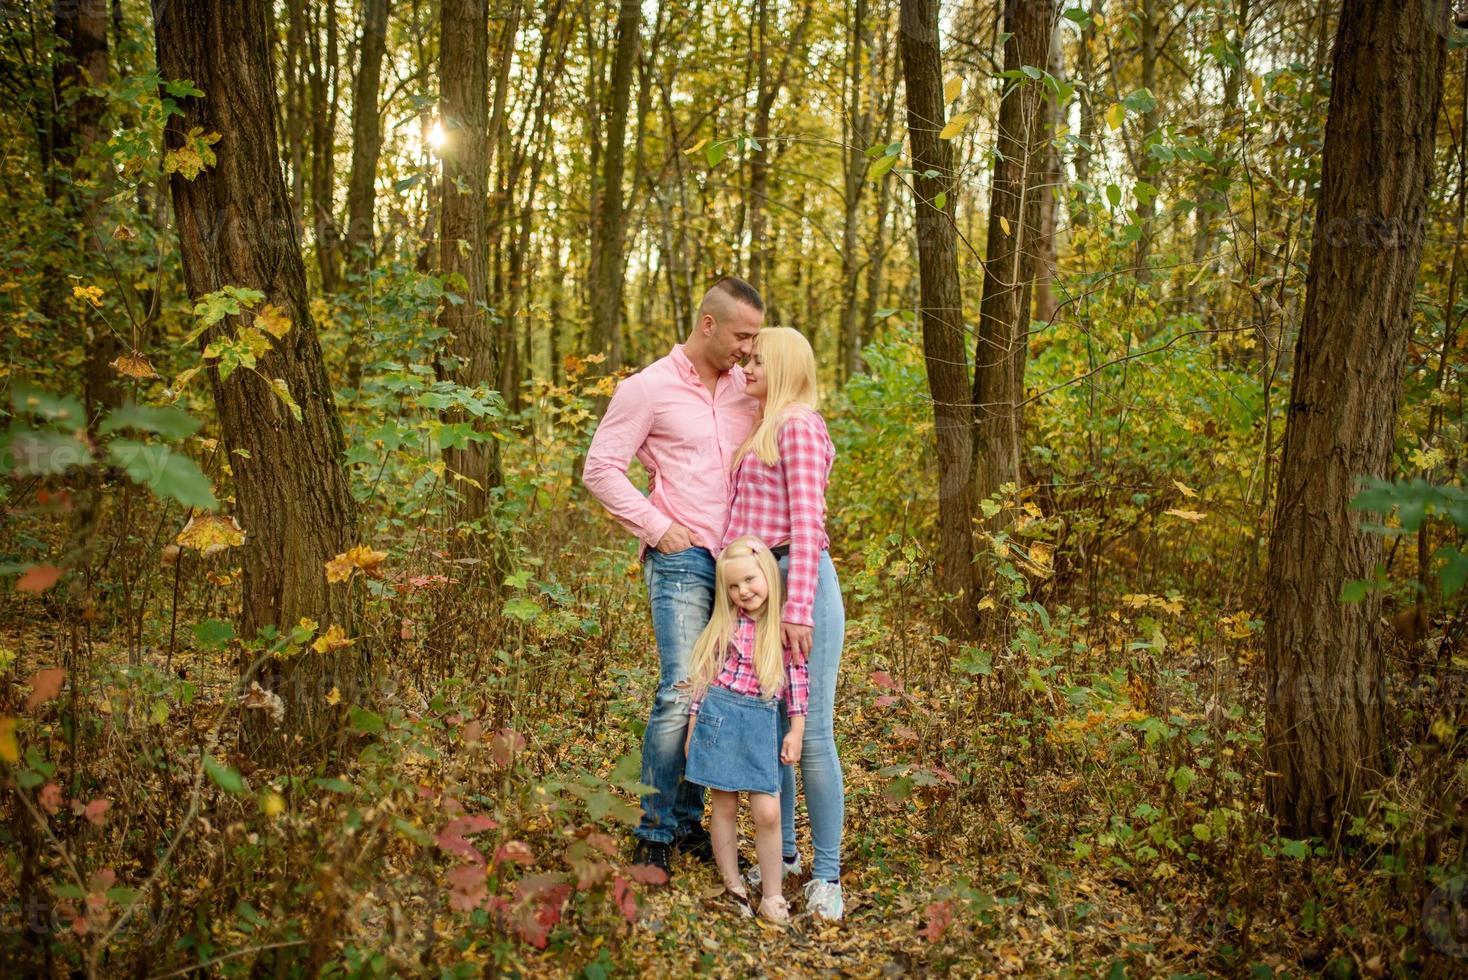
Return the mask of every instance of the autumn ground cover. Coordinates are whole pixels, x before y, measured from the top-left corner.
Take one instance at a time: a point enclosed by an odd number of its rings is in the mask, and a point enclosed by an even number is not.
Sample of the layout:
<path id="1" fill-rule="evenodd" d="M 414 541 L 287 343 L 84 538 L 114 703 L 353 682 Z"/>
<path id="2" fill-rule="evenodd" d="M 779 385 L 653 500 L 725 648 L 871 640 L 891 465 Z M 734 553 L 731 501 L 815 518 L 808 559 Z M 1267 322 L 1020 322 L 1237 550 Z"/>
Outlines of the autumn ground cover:
<path id="1" fill-rule="evenodd" d="M 987 606 L 1007 630 L 979 643 L 944 637 L 928 599 L 931 559 L 898 519 L 880 536 L 862 530 L 903 511 L 881 500 L 882 425 L 849 427 L 866 406 L 858 388 L 832 413 L 845 455 L 833 490 L 850 621 L 837 705 L 849 803 L 844 875 L 849 917 L 837 926 L 798 916 L 788 933 L 713 908 L 714 871 L 682 861 L 669 888 L 626 865 L 635 806 L 638 740 L 657 669 L 636 557 L 573 480 L 574 444 L 604 383 L 592 377 L 578 387 L 544 391 L 545 427 L 507 453 L 508 479 L 520 492 L 519 570 L 495 593 L 423 527 L 384 509 L 375 542 L 341 555 L 329 570 L 363 592 L 369 614 L 355 639 L 307 621 L 268 647 L 352 657 L 371 644 L 370 690 L 332 685 L 316 692 L 345 732 L 325 750 L 284 734 L 272 695 L 239 686 L 238 663 L 265 648 L 236 638 L 227 618 L 235 528 L 158 512 L 152 540 L 124 534 L 114 547 L 153 552 L 170 536 L 182 541 L 136 572 L 142 622 L 89 613 L 63 581 L 18 590 L 4 618 L 9 702 L 23 719 L 24 753 L 7 730 L 20 792 L 7 813 L 9 895 L 44 896 L 6 907 L 5 957 L 26 970 L 167 973 L 199 962 L 220 973 L 627 975 L 898 975 L 937 972 L 1134 976 L 1407 973 L 1454 968 L 1452 933 L 1425 929 L 1435 885 L 1416 868 L 1453 860 L 1432 795 L 1442 731 L 1431 730 L 1461 673 L 1422 671 L 1423 684 L 1395 689 L 1393 739 L 1403 765 L 1350 851 L 1275 836 L 1264 812 L 1258 615 L 1174 590 L 1109 593 L 1096 616 L 1057 591 L 1053 527 L 1038 518 L 993 553 L 1002 575 Z M 64 502 L 26 509 L 26 533 L 63 537 L 70 531 Z M 894 349 L 871 388 L 900 389 L 904 355 Z M 1142 536 L 1122 539 L 1118 588 L 1126 582 Z"/>

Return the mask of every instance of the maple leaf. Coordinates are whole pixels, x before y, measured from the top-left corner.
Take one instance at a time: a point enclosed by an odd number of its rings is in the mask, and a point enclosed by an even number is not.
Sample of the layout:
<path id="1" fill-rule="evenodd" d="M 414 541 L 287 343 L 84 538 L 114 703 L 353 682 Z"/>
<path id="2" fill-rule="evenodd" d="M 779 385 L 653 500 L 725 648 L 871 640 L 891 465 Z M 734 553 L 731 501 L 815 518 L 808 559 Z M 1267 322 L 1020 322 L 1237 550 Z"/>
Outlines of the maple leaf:
<path id="1" fill-rule="evenodd" d="M 511 840 L 500 846 L 496 852 L 493 863 L 497 865 L 506 862 L 514 863 L 529 867 L 534 863 L 534 855 L 532 849 L 525 842 L 517 840 Z"/>
<path id="2" fill-rule="evenodd" d="M 358 545 L 336 556 L 325 564 L 326 575 L 328 583 L 339 583 L 347 581 L 356 569 L 368 574 L 374 574 L 377 568 L 387 556 L 386 552 L 376 551 L 365 545 Z"/>
<path id="3" fill-rule="evenodd" d="M 119 374 L 137 379 L 145 379 L 157 376 L 156 372 L 150 362 L 136 350 L 127 355 L 120 356 L 109 364 Z"/>
<path id="4" fill-rule="evenodd" d="M 255 314 L 255 323 L 265 332 L 278 339 L 284 336 L 292 328 L 292 322 L 284 310 L 274 304 L 267 303 Z"/>
<path id="5" fill-rule="evenodd" d="M 60 568 L 50 565 L 37 565 L 29 568 L 16 583 L 15 590 L 24 592 L 39 593 L 51 588 L 58 580 L 63 572 Z"/>
<path id="6" fill-rule="evenodd" d="M 344 630 L 338 624 L 332 624 L 323 635 L 312 644 L 312 649 L 319 654 L 325 654 L 352 645 L 356 640 L 347 637 Z"/>
<path id="7" fill-rule="evenodd" d="M 509 766 L 517 753 L 525 748 L 526 742 L 523 736 L 510 729 L 502 729 L 491 741 L 491 757 L 495 764 L 502 768 Z"/>
<path id="8" fill-rule="evenodd" d="M 230 548 L 242 545 L 247 535 L 234 516 L 200 514 L 192 516 L 174 540 L 178 545 L 195 549 L 202 553 L 202 557 L 208 557 Z"/>
<path id="9" fill-rule="evenodd" d="M 1206 514 L 1194 511 L 1181 509 L 1170 509 L 1164 512 L 1167 515 L 1176 517 L 1191 522 L 1198 522 L 1205 518 Z"/>
<path id="10" fill-rule="evenodd" d="M 26 704 L 26 711 L 33 711 L 42 704 L 57 697 L 64 682 L 66 671 L 62 668 L 44 668 L 35 672 L 28 682 L 32 690 Z"/>

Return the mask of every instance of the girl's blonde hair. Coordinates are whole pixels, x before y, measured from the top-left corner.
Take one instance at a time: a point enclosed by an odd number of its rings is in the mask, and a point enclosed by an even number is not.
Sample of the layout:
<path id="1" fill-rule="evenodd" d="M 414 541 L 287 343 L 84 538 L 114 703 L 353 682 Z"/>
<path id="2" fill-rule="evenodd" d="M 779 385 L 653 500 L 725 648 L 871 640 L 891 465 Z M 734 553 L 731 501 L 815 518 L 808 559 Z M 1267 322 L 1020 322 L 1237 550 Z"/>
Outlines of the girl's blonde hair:
<path id="1" fill-rule="evenodd" d="M 818 406 L 819 392 L 815 357 L 809 341 L 795 329 L 787 327 L 766 327 L 759 332 L 753 343 L 753 352 L 759 356 L 765 373 L 767 394 L 763 413 L 756 427 L 736 453 L 733 464 L 735 469 L 751 451 L 767 466 L 775 466 L 779 462 L 778 441 L 779 429 L 789 414 L 803 410 L 815 410 Z"/>
<path id="2" fill-rule="evenodd" d="M 784 686 L 785 674 L 779 610 L 783 606 L 781 578 L 775 557 L 759 538 L 745 535 L 730 543 L 718 557 L 712 618 L 693 647 L 689 676 L 697 697 L 717 678 L 725 662 L 737 619 L 737 612 L 729 594 L 727 568 L 730 560 L 746 556 L 753 557 L 766 579 L 768 590 L 765 607 L 755 613 L 756 625 L 754 651 L 755 668 L 763 697 L 774 697 Z"/>

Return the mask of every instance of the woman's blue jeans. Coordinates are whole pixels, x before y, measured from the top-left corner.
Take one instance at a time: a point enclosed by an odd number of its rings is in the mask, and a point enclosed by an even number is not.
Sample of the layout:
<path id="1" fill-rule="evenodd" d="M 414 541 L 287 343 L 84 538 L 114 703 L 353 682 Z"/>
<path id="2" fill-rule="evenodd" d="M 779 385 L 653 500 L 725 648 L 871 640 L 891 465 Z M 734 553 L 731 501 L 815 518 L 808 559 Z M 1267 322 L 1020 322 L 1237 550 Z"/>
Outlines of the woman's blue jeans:
<path id="1" fill-rule="evenodd" d="M 641 782 L 655 789 L 641 799 L 642 819 L 634 834 L 642 840 L 667 843 L 703 823 L 704 788 L 683 779 L 685 764 L 684 745 L 691 695 L 686 685 L 693 646 L 712 615 L 716 559 L 706 548 L 694 547 L 671 555 L 648 549 L 643 560 L 660 665 L 657 693 L 643 740 Z"/>
<path id="2" fill-rule="evenodd" d="M 808 659 L 810 690 L 809 707 L 799 765 L 802 779 L 814 853 L 812 876 L 818 880 L 839 881 L 841 863 L 841 845 L 844 823 L 844 783 L 833 730 L 834 705 L 845 627 L 845 612 L 836 571 L 827 551 L 820 552 L 818 582 L 814 606 L 812 648 Z M 793 766 L 782 766 L 781 808 L 784 854 L 795 854 L 795 776 Z M 780 559 L 781 572 L 788 574 L 788 556 Z M 782 711 L 782 734 L 788 727 L 788 716 Z"/>

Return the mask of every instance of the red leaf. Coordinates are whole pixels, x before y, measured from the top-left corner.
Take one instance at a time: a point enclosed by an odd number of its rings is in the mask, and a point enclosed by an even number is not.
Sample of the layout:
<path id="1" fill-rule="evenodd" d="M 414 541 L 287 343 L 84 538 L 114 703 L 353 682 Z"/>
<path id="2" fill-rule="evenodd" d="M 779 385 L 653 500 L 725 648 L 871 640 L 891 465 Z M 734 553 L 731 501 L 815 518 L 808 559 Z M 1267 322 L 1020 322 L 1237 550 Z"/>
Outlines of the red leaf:
<path id="1" fill-rule="evenodd" d="M 600 850 L 610 856 L 615 856 L 619 849 L 616 841 L 608 834 L 594 832 L 587 835 L 586 840 L 588 844 Z"/>
<path id="2" fill-rule="evenodd" d="M 458 817 L 449 822 L 434 839 L 438 847 L 477 864 L 483 864 L 485 859 L 482 853 L 467 839 L 467 835 L 478 833 L 496 828 L 498 824 L 493 819 L 483 815 L 467 815 Z"/>
<path id="3" fill-rule="evenodd" d="M 901 691 L 903 687 L 902 683 L 894 680 L 889 673 L 882 671 L 876 671 L 871 673 L 869 680 L 876 686 L 895 691 Z"/>
<path id="4" fill-rule="evenodd" d="M 449 906 L 455 910 L 466 911 L 475 907 L 484 899 L 487 893 L 485 871 L 481 864 L 466 863 L 457 866 L 445 874 L 450 887 Z"/>
<path id="5" fill-rule="evenodd" d="M 508 767 L 513 760 L 515 755 L 526 746 L 526 741 L 520 734 L 510 729 L 502 729 L 491 741 L 491 757 L 495 764 L 502 768 Z"/>
<path id="6" fill-rule="evenodd" d="M 93 800 L 85 806 L 83 813 L 86 819 L 94 825 L 100 827 L 105 823 L 105 816 L 111 805 L 110 801 L 100 798 Z"/>
<path id="7" fill-rule="evenodd" d="M 511 840 L 500 846 L 495 855 L 493 864 L 498 865 L 505 862 L 515 863 L 528 867 L 534 863 L 533 851 L 526 843 L 516 840 Z"/>
<path id="8" fill-rule="evenodd" d="M 577 882 L 577 890 L 584 891 L 595 887 L 603 883 L 613 870 L 612 865 L 599 861 L 576 860 L 570 862 L 578 877 Z"/>
<path id="9" fill-rule="evenodd" d="M 900 698 L 894 695 L 884 695 L 874 699 L 874 706 L 880 708 L 889 706 L 895 703 L 899 702 Z"/>
<path id="10" fill-rule="evenodd" d="M 930 903 L 925 910 L 927 925 L 922 933 L 930 943 L 937 943 L 954 921 L 952 899 Z"/>
<path id="11" fill-rule="evenodd" d="M 661 885 L 668 881 L 668 874 L 656 866 L 645 864 L 629 865 L 625 870 L 626 875 L 632 879 L 641 883 L 651 885 Z"/>
<path id="12" fill-rule="evenodd" d="M 619 876 L 615 879 L 613 886 L 613 901 L 629 923 L 635 923 L 638 911 L 635 895 L 627 878 Z"/>
<path id="13" fill-rule="evenodd" d="M 482 726 L 480 722 L 476 720 L 471 720 L 463 727 L 462 736 L 464 742 L 471 745 L 479 743 L 482 738 Z"/>
<path id="14" fill-rule="evenodd" d="M 58 784 L 53 781 L 45 784 L 37 795 L 37 802 L 46 813 L 53 815 L 58 812 L 63 802 L 63 794 Z"/>
<path id="15" fill-rule="evenodd" d="M 35 593 L 40 593 L 52 587 L 59 579 L 63 570 L 53 565 L 37 565 L 29 568 L 17 581 L 15 587 L 16 591 Z"/>
<path id="16" fill-rule="evenodd" d="M 59 693 L 64 682 L 66 671 L 62 668 L 45 668 L 35 672 L 28 682 L 33 689 L 27 701 L 26 706 L 26 711 L 34 711 L 37 707 L 45 702 L 55 698 Z"/>

